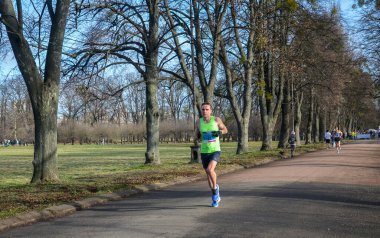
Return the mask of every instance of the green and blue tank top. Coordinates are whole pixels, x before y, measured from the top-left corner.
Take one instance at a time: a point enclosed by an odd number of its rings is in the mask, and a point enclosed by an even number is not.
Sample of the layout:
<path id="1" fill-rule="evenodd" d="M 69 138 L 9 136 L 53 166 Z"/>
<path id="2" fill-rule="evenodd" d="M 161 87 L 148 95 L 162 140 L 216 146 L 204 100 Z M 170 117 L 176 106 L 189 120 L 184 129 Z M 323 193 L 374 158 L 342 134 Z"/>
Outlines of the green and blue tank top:
<path id="1" fill-rule="evenodd" d="M 202 142 L 201 145 L 201 153 L 213 153 L 221 150 L 220 145 L 219 136 L 214 136 L 212 135 L 212 131 L 219 131 L 219 129 L 214 116 L 211 116 L 210 120 L 207 124 L 202 117 L 201 119 L 200 117 L 200 129 Z"/>

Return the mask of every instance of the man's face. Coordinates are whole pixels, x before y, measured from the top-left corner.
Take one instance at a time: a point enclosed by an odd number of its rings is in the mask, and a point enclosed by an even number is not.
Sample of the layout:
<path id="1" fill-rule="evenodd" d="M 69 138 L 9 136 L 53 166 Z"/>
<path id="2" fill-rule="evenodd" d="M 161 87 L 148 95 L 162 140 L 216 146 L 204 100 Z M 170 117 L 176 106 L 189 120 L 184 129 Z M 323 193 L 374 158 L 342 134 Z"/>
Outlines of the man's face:
<path id="1" fill-rule="evenodd" d="M 212 110 L 211 109 L 210 105 L 203 105 L 202 108 L 202 116 L 207 119 L 210 118 Z"/>

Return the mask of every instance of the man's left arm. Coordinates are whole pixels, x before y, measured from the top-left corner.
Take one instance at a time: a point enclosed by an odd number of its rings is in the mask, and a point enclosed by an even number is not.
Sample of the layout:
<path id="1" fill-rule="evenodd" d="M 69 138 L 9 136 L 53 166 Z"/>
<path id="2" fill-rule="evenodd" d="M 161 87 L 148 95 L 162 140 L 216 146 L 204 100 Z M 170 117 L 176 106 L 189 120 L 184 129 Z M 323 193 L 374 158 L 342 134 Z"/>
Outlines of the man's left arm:
<path id="1" fill-rule="evenodd" d="M 218 117 L 217 116 L 216 120 L 221 136 L 222 134 L 226 134 L 228 133 L 228 129 L 227 128 L 224 124 L 222 120 Z"/>

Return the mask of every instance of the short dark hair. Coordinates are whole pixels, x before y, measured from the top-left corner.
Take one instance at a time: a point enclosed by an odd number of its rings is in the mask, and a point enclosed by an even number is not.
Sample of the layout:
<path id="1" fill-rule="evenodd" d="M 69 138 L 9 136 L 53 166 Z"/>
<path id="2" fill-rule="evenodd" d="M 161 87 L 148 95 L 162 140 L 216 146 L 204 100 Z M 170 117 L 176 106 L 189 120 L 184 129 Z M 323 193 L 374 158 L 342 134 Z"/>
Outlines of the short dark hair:
<path id="1" fill-rule="evenodd" d="M 212 110 L 212 104 L 208 102 L 203 102 L 201 106 L 202 107 L 205 105 L 209 105 Z"/>

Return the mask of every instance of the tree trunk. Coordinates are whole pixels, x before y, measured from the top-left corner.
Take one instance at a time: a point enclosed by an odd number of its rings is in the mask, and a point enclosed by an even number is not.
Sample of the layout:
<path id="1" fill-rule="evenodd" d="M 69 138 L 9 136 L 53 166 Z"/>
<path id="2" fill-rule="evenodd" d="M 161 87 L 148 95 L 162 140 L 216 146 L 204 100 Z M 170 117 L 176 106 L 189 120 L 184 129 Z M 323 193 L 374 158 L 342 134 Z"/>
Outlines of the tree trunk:
<path id="1" fill-rule="evenodd" d="M 301 141 L 300 130 L 302 115 L 302 109 L 301 111 L 303 100 L 303 94 L 302 92 L 300 93 L 295 92 L 296 97 L 295 98 L 295 131 L 296 135 L 297 145 L 301 145 Z"/>
<path id="2" fill-rule="evenodd" d="M 158 69 L 157 64 L 158 60 L 159 38 L 158 32 L 159 22 L 159 13 L 158 0 L 154 1 L 147 1 L 149 10 L 149 31 L 148 36 L 146 40 L 147 50 L 146 54 L 144 58 L 146 69 L 144 77 L 146 84 L 146 117 L 147 139 L 147 150 L 145 154 L 146 159 L 145 162 L 147 164 L 160 164 L 159 149 L 158 150 L 159 142 L 159 108 L 158 103 L 157 96 Z"/>
<path id="3" fill-rule="evenodd" d="M 244 122 L 238 124 L 238 133 L 236 154 L 242 154 L 248 152 L 248 138 L 249 138 L 248 134 L 249 130 L 248 131 L 249 126 L 248 123 Z"/>
<path id="4" fill-rule="evenodd" d="M 33 168 L 34 166 L 33 174 L 31 182 L 33 183 L 41 181 L 53 181 L 58 180 L 57 156 L 57 120 L 58 98 L 59 89 L 57 85 L 53 86 L 55 88 L 50 88 L 44 84 L 41 100 L 34 113 L 35 125 L 35 138 Z"/>
<path id="5" fill-rule="evenodd" d="M 261 150 L 262 151 L 270 150 L 272 147 L 272 140 L 273 132 L 274 128 L 273 123 L 269 122 L 265 122 L 263 124 L 263 136 Z M 265 121 L 265 119 L 263 120 Z"/>
<path id="6" fill-rule="evenodd" d="M 281 107 L 282 108 L 281 115 L 282 113 L 281 122 L 280 136 L 279 141 L 278 148 L 285 148 L 288 142 L 290 131 L 290 85 L 288 81 L 288 80 L 285 81 L 284 90 L 284 100 Z"/>
<path id="7" fill-rule="evenodd" d="M 349 117 L 348 128 L 347 129 L 349 134 L 351 134 L 353 130 L 353 117 L 351 116 Z"/>
<path id="8" fill-rule="evenodd" d="M 320 123 L 319 136 L 319 140 L 323 142 L 324 142 L 324 136 L 326 129 L 327 117 L 326 113 L 326 109 L 324 109 L 323 112 L 323 117 Z"/>
<path id="9" fill-rule="evenodd" d="M 310 98 L 309 111 L 307 125 L 306 139 L 305 144 L 310 144 L 312 141 L 312 132 L 313 122 L 314 114 L 313 116 L 314 108 L 314 103 L 313 90 L 311 87 L 310 92 Z"/>
<path id="10" fill-rule="evenodd" d="M 313 135 L 314 133 L 314 143 L 318 143 L 319 141 L 319 136 L 320 120 L 320 112 L 319 107 L 317 104 L 315 108 L 314 125 L 314 130 Z"/>
<path id="11" fill-rule="evenodd" d="M 11 0 L 4 0 L 0 2 L 0 13 L 7 30 L 8 35 L 19 69 L 23 77 L 27 87 L 33 110 L 35 129 L 35 138 L 33 167 L 34 169 L 31 181 L 32 183 L 44 181 L 53 181 L 58 179 L 57 160 L 57 116 L 60 78 L 61 58 L 63 42 L 67 19 L 70 1 L 68 0 L 57 0 L 55 8 L 51 2 L 46 2 L 50 11 L 51 24 L 50 35 L 48 47 L 46 54 L 46 62 L 43 80 L 34 59 L 33 54 L 25 37 L 24 39 L 22 21 L 23 23 L 22 8 L 18 9 L 17 18 Z"/>
<path id="12" fill-rule="evenodd" d="M 146 117 L 147 139 L 147 150 L 145 154 L 146 159 L 145 162 L 147 164 L 160 164 L 159 149 L 158 150 L 159 142 L 159 109 L 157 101 L 157 81 L 156 83 L 157 77 L 146 81 L 146 98 L 147 102 L 146 113 Z M 154 76 L 149 76 L 147 73 L 147 77 L 152 77 Z"/>
<path id="13" fill-rule="evenodd" d="M 276 93 L 274 88 L 275 86 L 273 81 L 273 77 L 272 73 L 266 73 L 261 75 L 260 80 L 261 78 L 259 85 L 264 86 L 260 89 L 259 102 L 261 118 L 263 133 L 263 138 L 262 143 L 261 150 L 268 150 L 272 148 L 272 137 L 276 121 L 279 114 L 283 97 L 283 79 L 281 76 L 278 85 L 278 94 Z M 266 71 L 271 71 L 271 69 L 266 69 Z"/>
<path id="14" fill-rule="evenodd" d="M 237 96 L 235 94 L 233 82 L 236 80 L 236 74 L 229 62 L 226 50 L 222 42 L 221 51 L 221 61 L 224 67 L 226 77 L 227 99 L 229 100 L 237 126 L 238 132 L 237 141 L 237 145 L 236 154 L 240 154 L 248 152 L 249 123 L 250 119 L 252 103 L 252 95 L 251 91 L 252 77 L 253 71 L 250 63 L 245 62 L 244 69 L 243 79 L 244 83 L 242 96 L 243 100 L 243 103 L 241 103 L 241 110 L 238 100 Z M 253 61 L 252 52 L 248 54 L 248 62 Z"/>

